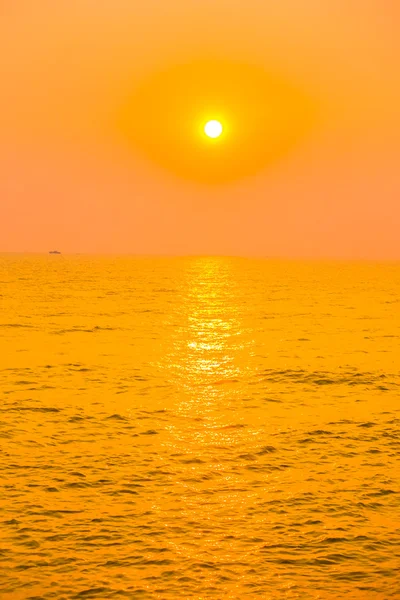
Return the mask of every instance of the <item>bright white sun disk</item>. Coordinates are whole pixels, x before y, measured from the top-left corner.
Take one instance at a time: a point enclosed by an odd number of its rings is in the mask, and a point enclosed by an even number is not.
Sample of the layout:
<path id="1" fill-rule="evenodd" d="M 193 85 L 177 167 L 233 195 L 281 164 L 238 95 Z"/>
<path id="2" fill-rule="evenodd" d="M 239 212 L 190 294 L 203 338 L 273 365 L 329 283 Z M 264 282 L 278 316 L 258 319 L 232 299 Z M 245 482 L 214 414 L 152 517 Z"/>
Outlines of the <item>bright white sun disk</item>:
<path id="1" fill-rule="evenodd" d="M 204 130 L 207 136 L 211 138 L 216 138 L 220 136 L 223 130 L 222 126 L 220 122 L 216 120 L 211 120 L 206 123 Z"/>

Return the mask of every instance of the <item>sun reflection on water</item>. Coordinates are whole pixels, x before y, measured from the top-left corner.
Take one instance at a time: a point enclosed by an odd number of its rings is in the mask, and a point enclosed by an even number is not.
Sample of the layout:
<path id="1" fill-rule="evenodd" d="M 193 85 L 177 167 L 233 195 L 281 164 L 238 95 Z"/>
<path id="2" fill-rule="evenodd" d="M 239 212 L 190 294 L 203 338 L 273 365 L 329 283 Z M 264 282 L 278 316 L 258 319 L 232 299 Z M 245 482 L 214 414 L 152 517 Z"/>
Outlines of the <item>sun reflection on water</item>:
<path id="1" fill-rule="evenodd" d="M 257 368 L 254 359 L 254 319 L 248 319 L 252 309 L 236 263 L 216 258 L 190 259 L 184 271 L 173 315 L 169 314 L 169 335 L 165 342 L 165 351 L 160 366 L 174 390 L 174 398 L 168 406 L 173 416 L 169 421 L 160 449 L 175 464 L 175 469 L 167 478 L 179 494 L 179 501 L 169 505 L 167 499 L 154 510 L 164 519 L 166 529 L 172 532 L 175 526 L 177 534 L 169 537 L 170 547 L 177 556 L 198 566 L 212 564 L 217 566 L 202 580 L 211 588 L 218 583 L 218 569 L 223 566 L 236 572 L 241 561 L 248 562 L 255 542 L 254 537 L 239 535 L 246 527 L 243 521 L 252 517 L 253 508 L 259 500 L 259 487 L 268 487 L 272 492 L 282 477 L 281 473 L 257 473 L 248 468 L 253 452 L 262 452 L 267 439 L 259 422 L 254 420 L 254 410 L 245 402 L 243 390 L 254 378 Z M 191 540 L 178 535 L 181 522 L 190 523 Z M 266 515 L 259 519 L 259 527 L 265 527 L 263 521 L 271 518 Z M 167 506 L 175 518 L 165 518 Z M 258 410 L 256 418 L 263 417 Z"/>
<path id="2" fill-rule="evenodd" d="M 194 419 L 207 421 L 209 426 L 230 425 L 230 420 L 221 424 L 221 403 L 226 403 L 228 409 L 232 403 L 236 394 L 235 385 L 243 377 L 246 366 L 245 353 L 248 346 L 238 304 L 234 300 L 236 291 L 234 274 L 230 272 L 232 266 L 228 263 L 215 258 L 193 260 L 191 268 L 186 271 L 186 276 L 182 284 L 182 300 L 176 308 L 176 321 L 169 351 L 165 357 L 164 366 L 175 385 L 180 391 L 180 397 L 176 409 L 180 414 Z"/>

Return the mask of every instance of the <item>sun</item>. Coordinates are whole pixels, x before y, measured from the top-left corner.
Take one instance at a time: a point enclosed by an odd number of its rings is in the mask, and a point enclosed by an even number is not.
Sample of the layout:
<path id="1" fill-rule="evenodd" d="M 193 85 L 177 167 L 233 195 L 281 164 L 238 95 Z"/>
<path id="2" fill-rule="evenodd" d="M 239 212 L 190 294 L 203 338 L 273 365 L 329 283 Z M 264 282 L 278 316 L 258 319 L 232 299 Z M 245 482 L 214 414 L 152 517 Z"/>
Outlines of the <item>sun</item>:
<path id="1" fill-rule="evenodd" d="M 207 136 L 211 138 L 217 138 L 222 134 L 223 128 L 220 122 L 216 120 L 211 120 L 206 123 L 204 130 Z"/>

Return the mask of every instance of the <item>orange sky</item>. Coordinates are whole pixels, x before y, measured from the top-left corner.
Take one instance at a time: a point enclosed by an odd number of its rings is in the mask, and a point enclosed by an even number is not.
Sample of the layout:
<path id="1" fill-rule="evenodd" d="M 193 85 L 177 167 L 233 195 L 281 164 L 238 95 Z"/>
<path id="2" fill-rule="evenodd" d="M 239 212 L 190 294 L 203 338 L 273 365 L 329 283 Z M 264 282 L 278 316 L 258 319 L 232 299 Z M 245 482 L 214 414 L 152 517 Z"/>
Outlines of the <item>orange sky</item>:
<path id="1" fill-rule="evenodd" d="M 0 251 L 45 251 L 153 254 L 228 254 L 293 257 L 400 258 L 400 36 L 400 10 L 395 0 L 166 0 L 6 0 L 1 4 L 0 30 Z M 228 90 L 235 96 L 229 115 L 231 131 L 224 141 L 227 152 L 216 165 L 205 147 L 188 151 L 184 122 L 204 93 L 194 68 L 195 84 L 186 98 L 178 65 L 208 61 L 213 77 L 205 78 L 204 94 L 211 103 L 218 65 L 229 65 L 224 73 L 238 74 L 233 84 L 223 83 L 224 101 L 230 101 Z M 275 118 L 291 125 L 282 153 L 279 149 L 282 138 L 265 126 L 262 107 L 273 97 L 282 112 Z M 153 101 L 144 109 L 134 94 L 145 85 L 156 91 Z M 271 74 L 285 82 L 286 90 L 272 93 Z M 299 113 L 303 97 L 311 103 L 312 119 Z M 255 101 L 247 93 L 250 81 L 259 92 Z"/>

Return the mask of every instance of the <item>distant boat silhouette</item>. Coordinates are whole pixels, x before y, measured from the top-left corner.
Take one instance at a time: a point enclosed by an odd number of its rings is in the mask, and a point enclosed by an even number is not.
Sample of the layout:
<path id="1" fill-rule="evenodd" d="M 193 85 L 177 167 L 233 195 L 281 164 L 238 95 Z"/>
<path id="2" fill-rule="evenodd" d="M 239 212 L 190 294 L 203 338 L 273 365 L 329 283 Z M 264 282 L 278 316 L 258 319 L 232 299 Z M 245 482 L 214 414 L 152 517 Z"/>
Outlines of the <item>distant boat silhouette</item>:
<path id="1" fill-rule="evenodd" d="M 55 254 L 60 255 L 61 253 L 61 252 L 57 250 L 56 250 L 49 251 L 49 254 Z"/>

